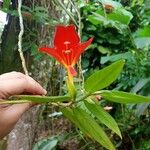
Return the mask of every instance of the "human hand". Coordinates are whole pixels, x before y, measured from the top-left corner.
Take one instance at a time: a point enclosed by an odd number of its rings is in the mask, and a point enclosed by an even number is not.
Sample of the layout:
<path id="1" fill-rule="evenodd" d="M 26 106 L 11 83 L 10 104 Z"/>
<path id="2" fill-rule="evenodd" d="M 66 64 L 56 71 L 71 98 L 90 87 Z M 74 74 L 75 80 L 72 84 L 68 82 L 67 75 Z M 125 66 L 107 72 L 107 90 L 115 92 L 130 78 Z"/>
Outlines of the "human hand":
<path id="1" fill-rule="evenodd" d="M 46 94 L 46 90 L 45 90 L 34 80 L 30 77 L 18 72 L 13 72 L 9 73 L 6 73 L 2 75 L 0 75 L 0 101 L 4 100 L 2 99 L 6 99 L 9 97 L 13 95 L 24 93 L 29 93 L 37 95 L 44 95 Z M 5 105 L 0 105 L 0 139 L 2 138 L 10 132 L 13 128 L 16 123 L 25 111 L 29 109 L 33 105 L 30 103 L 31 104 L 27 103 L 23 104 Z"/>

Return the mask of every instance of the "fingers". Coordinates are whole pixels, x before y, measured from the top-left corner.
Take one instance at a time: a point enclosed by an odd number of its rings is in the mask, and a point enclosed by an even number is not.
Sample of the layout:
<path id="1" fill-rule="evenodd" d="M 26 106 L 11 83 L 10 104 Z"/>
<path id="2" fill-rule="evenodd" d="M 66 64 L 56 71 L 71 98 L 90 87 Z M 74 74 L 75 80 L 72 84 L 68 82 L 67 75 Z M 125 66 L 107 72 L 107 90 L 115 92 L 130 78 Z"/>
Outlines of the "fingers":
<path id="1" fill-rule="evenodd" d="M 0 80 L 8 79 L 15 78 L 17 76 L 23 75 L 23 74 L 19 72 L 13 71 L 14 72 L 7 73 L 0 75 Z"/>
<path id="2" fill-rule="evenodd" d="M 25 92 L 33 94 L 41 95 L 45 95 L 46 94 L 46 90 L 42 88 L 40 84 L 30 77 L 18 72 L 10 72 L 12 73 L 8 73 L 1 75 L 0 76 L 0 99 L 4 99 L 9 97 L 13 95 L 20 94 Z M 29 103 L 25 103 L 27 104 L 17 104 L 10 106 L 1 107 L 0 110 L 0 132 L 0 138 L 4 136 L 10 132 L 13 127 L 25 111 L 29 109 L 29 108 L 33 106 L 33 104 Z"/>
<path id="3" fill-rule="evenodd" d="M 28 92 L 28 93 L 40 95 L 44 95 L 46 94 L 46 90 L 41 87 L 41 85 L 34 80 L 32 78 L 21 73 L 15 72 L 10 72 L 12 73 L 7 73 L 3 75 L 0 76 L 0 98 L 6 98 L 12 95 L 20 94 L 24 92 Z"/>
<path id="4" fill-rule="evenodd" d="M 21 117 L 23 113 L 33 106 L 33 104 L 31 103 L 27 103 L 23 104 L 16 104 L 9 107 L 5 109 L 5 115 L 9 115 L 6 117 L 11 118 L 9 119 L 14 121 L 12 122 L 17 122 L 17 120 Z M 12 118 L 14 119 L 11 119 Z"/>
<path id="5" fill-rule="evenodd" d="M 40 87 L 42 86 L 38 83 L 32 78 L 28 76 L 26 76 L 26 78 L 27 82 L 25 87 L 24 92 L 26 92 L 34 94 L 46 95 L 47 91 L 44 89 L 42 88 L 44 87 Z"/>
<path id="6" fill-rule="evenodd" d="M 13 105 L 9 107 L 7 107 L 1 110 L 0 117 L 1 118 L 0 121 L 0 125 L 3 125 L 0 128 L 0 139 L 9 133 L 13 128 L 16 123 L 25 111 L 29 109 L 32 105 L 30 104 L 16 104 L 14 105 Z"/>

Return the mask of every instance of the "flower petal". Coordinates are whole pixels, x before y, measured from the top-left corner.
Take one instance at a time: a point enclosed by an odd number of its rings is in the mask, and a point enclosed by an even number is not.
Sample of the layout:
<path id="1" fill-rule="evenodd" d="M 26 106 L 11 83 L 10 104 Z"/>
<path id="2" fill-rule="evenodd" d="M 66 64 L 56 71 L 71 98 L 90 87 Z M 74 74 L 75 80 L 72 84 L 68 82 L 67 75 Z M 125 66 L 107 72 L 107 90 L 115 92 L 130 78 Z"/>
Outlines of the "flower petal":
<path id="1" fill-rule="evenodd" d="M 72 25 L 65 26 L 60 25 L 56 27 L 54 39 L 54 46 L 59 49 L 66 49 L 66 44 L 68 44 L 69 48 L 78 44 L 80 40 L 78 35 L 75 29 L 75 27 L 76 26 Z"/>
<path id="2" fill-rule="evenodd" d="M 79 59 L 79 58 L 81 54 L 81 52 L 82 54 L 84 50 L 90 45 L 93 40 L 93 37 L 91 38 L 87 41 L 83 43 L 78 44 L 78 45 L 75 49 L 74 51 L 76 52 L 74 55 L 73 62 L 72 60 L 72 65 L 75 65 Z"/>
<path id="3" fill-rule="evenodd" d="M 38 51 L 44 52 L 50 55 L 55 58 L 55 59 L 61 63 L 62 63 L 62 59 L 57 52 L 57 49 L 54 48 L 42 47 L 38 49 L 40 50 Z"/>

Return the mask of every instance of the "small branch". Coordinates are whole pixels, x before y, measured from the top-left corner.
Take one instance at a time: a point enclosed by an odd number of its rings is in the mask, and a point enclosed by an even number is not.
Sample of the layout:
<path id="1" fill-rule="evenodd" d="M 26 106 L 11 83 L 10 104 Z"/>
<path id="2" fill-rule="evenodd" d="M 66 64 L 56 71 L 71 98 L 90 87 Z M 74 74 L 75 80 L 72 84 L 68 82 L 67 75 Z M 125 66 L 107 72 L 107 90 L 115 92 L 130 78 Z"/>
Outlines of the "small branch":
<path id="1" fill-rule="evenodd" d="M 23 69 L 26 75 L 28 75 L 28 71 L 26 65 L 24 56 L 22 50 L 22 37 L 24 32 L 24 28 L 22 15 L 21 12 L 22 0 L 18 0 L 18 11 L 19 17 L 20 31 L 18 38 L 18 49 L 20 56 L 22 64 Z"/>
<path id="2" fill-rule="evenodd" d="M 77 27 L 78 27 L 78 25 L 72 14 L 71 14 L 60 0 L 53 0 L 57 2 L 68 15 L 72 20 Z"/>

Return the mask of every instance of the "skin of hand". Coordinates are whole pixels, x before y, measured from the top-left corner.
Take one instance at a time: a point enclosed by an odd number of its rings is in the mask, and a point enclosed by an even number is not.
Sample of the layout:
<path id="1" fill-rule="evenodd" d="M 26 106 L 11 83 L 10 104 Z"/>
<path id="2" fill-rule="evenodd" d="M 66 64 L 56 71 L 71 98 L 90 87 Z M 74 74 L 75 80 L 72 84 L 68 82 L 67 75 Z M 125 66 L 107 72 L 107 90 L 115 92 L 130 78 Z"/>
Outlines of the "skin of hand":
<path id="1" fill-rule="evenodd" d="M 2 101 L 5 99 L 9 98 L 10 96 L 19 94 L 24 93 L 29 93 L 33 95 L 46 95 L 46 90 L 41 87 L 40 84 L 30 77 L 19 72 L 9 72 L 11 73 L 6 73 L 2 75 L 0 75 L 0 101 Z M 27 111 L 31 106 L 32 108 L 33 104 L 26 103 L 24 104 L 3 105 L 0 105 L 0 139 L 1 139 L 5 136 L 12 130 L 14 126 L 25 111 Z"/>

